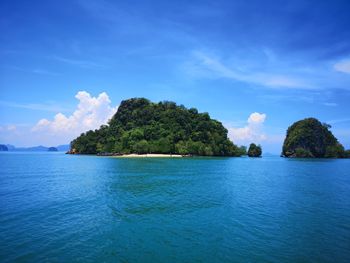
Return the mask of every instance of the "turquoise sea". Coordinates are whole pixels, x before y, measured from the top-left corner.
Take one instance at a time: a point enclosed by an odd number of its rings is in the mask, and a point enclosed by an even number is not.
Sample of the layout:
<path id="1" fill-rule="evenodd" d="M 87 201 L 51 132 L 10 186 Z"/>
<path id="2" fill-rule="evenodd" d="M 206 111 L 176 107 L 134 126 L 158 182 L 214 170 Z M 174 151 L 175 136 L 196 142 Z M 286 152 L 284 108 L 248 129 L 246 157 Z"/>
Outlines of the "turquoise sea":
<path id="1" fill-rule="evenodd" d="M 108 157 L 75 156 L 58 153 L 8 153 L 0 153 L 0 262 L 218 262 L 350 262 L 350 160 L 307 160 L 267 157 L 255 159 L 245 158 L 171 158 L 120 159 Z"/>

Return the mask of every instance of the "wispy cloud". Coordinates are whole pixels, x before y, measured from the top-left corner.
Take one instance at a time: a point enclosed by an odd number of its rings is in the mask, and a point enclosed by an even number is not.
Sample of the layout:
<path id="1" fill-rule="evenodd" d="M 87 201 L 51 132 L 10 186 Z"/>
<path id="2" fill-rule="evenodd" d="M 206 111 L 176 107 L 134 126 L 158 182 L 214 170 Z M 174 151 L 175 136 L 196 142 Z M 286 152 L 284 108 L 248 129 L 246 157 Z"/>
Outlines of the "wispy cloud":
<path id="1" fill-rule="evenodd" d="M 186 68 L 190 74 L 193 74 L 198 76 L 203 77 L 226 78 L 231 79 L 238 81 L 256 84 L 274 88 L 297 88 L 308 89 L 313 88 L 303 80 L 289 75 L 265 72 L 262 70 L 257 69 L 253 70 L 249 70 L 243 69 L 240 65 L 232 66 L 228 66 L 219 59 L 206 53 L 199 51 L 193 52 L 191 60 L 186 64 Z"/>
<path id="2" fill-rule="evenodd" d="M 350 74 L 350 60 L 344 60 L 339 62 L 338 62 L 334 64 L 334 69 L 339 72 Z"/>
<path id="3" fill-rule="evenodd" d="M 63 57 L 57 56 L 52 56 L 50 58 L 59 62 L 60 62 L 83 68 L 95 68 L 93 69 L 101 68 L 105 68 L 105 66 L 94 62 L 92 61 L 84 60 L 80 60 Z"/>
<path id="4" fill-rule="evenodd" d="M 338 104 L 333 102 L 327 102 L 323 103 L 323 105 L 331 107 L 335 107 L 339 105 Z"/>
<path id="5" fill-rule="evenodd" d="M 327 121 L 328 124 L 335 124 L 339 123 L 350 122 L 350 118 L 346 118 L 342 119 L 336 119 Z"/>
<path id="6" fill-rule="evenodd" d="M 46 70 L 40 69 L 33 69 L 32 72 L 36 74 L 49 75 L 56 75 L 54 76 L 60 75 L 60 73 L 52 72 Z"/>
<path id="7" fill-rule="evenodd" d="M 56 112 L 63 111 L 65 112 L 70 110 L 65 107 L 62 107 L 58 105 L 52 104 L 28 103 L 20 103 L 4 101 L 0 101 L 0 106 L 7 107 L 20 108 L 32 110 L 47 111 L 52 112 Z"/>
<path id="8" fill-rule="evenodd" d="M 313 104 L 316 106 L 337 107 L 338 103 L 331 101 L 327 101 L 334 99 L 330 97 L 330 93 L 324 92 L 318 92 L 313 90 L 309 91 L 301 90 L 295 90 L 286 94 L 285 95 L 285 91 L 283 94 L 275 92 L 270 94 L 266 94 L 258 95 L 258 98 L 262 100 L 267 103 L 281 103 L 281 102 L 285 103 L 286 101 L 296 103 L 294 102 L 301 103 Z"/>
<path id="9" fill-rule="evenodd" d="M 8 131 L 12 132 L 16 131 L 17 128 L 16 125 L 10 124 L 12 125 L 6 125 L 0 126 L 0 131 Z"/>
<path id="10" fill-rule="evenodd" d="M 56 76 L 61 75 L 60 73 L 56 72 L 54 72 L 38 68 L 35 68 L 31 69 L 25 68 L 14 66 L 8 66 L 10 67 L 6 67 L 6 68 L 14 70 L 19 71 L 30 73 L 43 75 L 47 75 Z"/>
<path id="11" fill-rule="evenodd" d="M 315 103 L 317 97 L 317 93 L 310 93 L 310 92 L 306 94 L 299 94 L 301 93 L 293 94 L 266 94 L 260 95 L 257 97 L 266 102 L 272 103 L 284 101 L 300 102 L 313 104 L 314 103 Z"/>

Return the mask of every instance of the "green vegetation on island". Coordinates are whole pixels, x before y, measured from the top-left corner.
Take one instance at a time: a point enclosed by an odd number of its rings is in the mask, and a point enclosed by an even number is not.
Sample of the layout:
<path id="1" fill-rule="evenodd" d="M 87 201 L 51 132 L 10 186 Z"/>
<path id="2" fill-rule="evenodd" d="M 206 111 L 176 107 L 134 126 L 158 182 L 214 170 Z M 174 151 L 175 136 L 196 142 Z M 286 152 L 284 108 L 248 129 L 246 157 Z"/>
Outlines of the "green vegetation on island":
<path id="1" fill-rule="evenodd" d="M 286 157 L 311 158 L 343 158 L 350 157 L 350 150 L 345 151 L 344 148 L 338 141 L 329 129 L 332 127 L 328 124 L 322 123 L 318 120 L 314 118 L 307 118 L 296 122 L 288 128 L 286 137 L 283 144 L 282 155 Z"/>
<path id="2" fill-rule="evenodd" d="M 261 146 L 259 145 L 257 145 L 253 143 L 251 143 L 248 150 L 248 153 L 247 153 L 249 157 L 261 157 L 262 151 Z"/>
<path id="3" fill-rule="evenodd" d="M 182 105 L 178 106 L 176 103 L 167 101 L 157 103 L 153 103 L 146 99 L 142 98 L 132 98 L 121 102 L 117 112 L 112 118 L 107 125 L 103 125 L 98 129 L 93 131 L 91 130 L 82 134 L 71 142 L 71 148 L 70 153 L 93 154 L 105 153 L 126 154 L 134 153 L 141 154 L 150 153 L 213 156 L 240 156 L 246 154 L 246 148 L 234 145 L 227 137 L 227 130 L 219 121 L 211 119 L 208 113 L 200 113 L 194 108 L 187 109 Z"/>

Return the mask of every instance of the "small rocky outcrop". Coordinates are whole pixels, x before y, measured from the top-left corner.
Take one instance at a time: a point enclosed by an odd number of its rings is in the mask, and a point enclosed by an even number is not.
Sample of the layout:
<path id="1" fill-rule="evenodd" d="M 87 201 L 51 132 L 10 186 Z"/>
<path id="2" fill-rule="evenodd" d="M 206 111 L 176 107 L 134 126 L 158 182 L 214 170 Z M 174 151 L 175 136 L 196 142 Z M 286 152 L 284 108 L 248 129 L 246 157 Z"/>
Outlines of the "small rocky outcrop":
<path id="1" fill-rule="evenodd" d="M 251 143 L 248 150 L 248 153 L 247 153 L 249 157 L 261 157 L 262 153 L 262 150 L 260 145 L 257 145 L 253 143 Z"/>
<path id="2" fill-rule="evenodd" d="M 65 153 L 67 154 L 78 154 L 77 150 L 75 148 L 71 148 L 70 150 Z"/>

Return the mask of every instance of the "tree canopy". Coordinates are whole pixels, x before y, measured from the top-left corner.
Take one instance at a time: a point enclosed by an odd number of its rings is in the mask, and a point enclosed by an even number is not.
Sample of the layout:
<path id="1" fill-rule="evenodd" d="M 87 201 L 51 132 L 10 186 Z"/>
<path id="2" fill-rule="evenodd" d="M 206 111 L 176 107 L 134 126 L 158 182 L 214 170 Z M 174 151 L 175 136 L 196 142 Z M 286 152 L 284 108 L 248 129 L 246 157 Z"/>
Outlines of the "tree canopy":
<path id="1" fill-rule="evenodd" d="M 348 153 L 344 149 L 344 148 L 338 141 L 329 129 L 332 127 L 326 123 L 322 123 L 318 120 L 314 118 L 307 118 L 296 122 L 288 128 L 286 137 L 283 145 L 282 154 L 286 157 L 290 157 L 311 158 L 315 157 L 320 158 L 342 158 L 347 157 Z"/>
<path id="2" fill-rule="evenodd" d="M 71 150 L 77 153 L 92 154 L 101 153 L 105 152 L 126 154 L 131 153 L 169 153 L 187 155 L 187 154 L 209 156 L 239 156 L 245 154 L 245 148 L 239 148 L 230 141 L 227 136 L 227 130 L 219 121 L 211 119 L 208 113 L 199 113 L 197 109 L 193 108 L 187 109 L 182 105 L 178 106 L 175 102 L 165 101 L 157 103 L 153 103 L 144 98 L 132 98 L 121 102 L 117 112 L 112 118 L 107 125 L 102 125 L 100 129 L 87 131 L 71 142 Z"/>
<path id="3" fill-rule="evenodd" d="M 262 151 L 261 146 L 259 145 L 257 145 L 253 143 L 251 143 L 248 150 L 248 153 L 247 153 L 249 157 L 261 157 Z"/>

